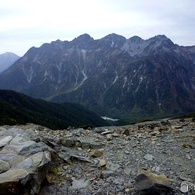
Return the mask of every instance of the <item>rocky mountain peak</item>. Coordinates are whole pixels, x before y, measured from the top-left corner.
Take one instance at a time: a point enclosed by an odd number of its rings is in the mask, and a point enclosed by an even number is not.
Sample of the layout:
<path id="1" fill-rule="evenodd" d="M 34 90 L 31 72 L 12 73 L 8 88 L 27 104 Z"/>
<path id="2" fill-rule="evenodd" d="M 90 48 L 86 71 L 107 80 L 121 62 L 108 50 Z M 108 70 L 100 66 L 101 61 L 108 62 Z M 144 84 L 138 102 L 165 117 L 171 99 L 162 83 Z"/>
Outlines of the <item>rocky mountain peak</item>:
<path id="1" fill-rule="evenodd" d="M 110 34 L 106 36 L 103 38 L 101 39 L 105 40 L 116 41 L 116 40 L 125 41 L 126 39 L 126 38 L 120 35 L 113 33 L 111 34 Z"/>
<path id="2" fill-rule="evenodd" d="M 167 40 L 168 38 L 164 35 L 157 35 L 153 37 L 154 39 L 161 40 Z"/>
<path id="3" fill-rule="evenodd" d="M 58 39 L 56 41 L 52 41 L 51 44 L 51 45 L 58 46 L 63 46 L 64 43 L 65 42 Z"/>
<path id="4" fill-rule="evenodd" d="M 151 44 L 155 47 L 161 46 L 159 47 L 162 47 L 163 46 L 168 48 L 169 49 L 174 46 L 174 43 L 168 38 L 164 35 L 158 35 L 156 36 L 151 38 L 147 40 L 146 41 L 150 44 Z"/>
<path id="5" fill-rule="evenodd" d="M 89 34 L 85 33 L 86 34 L 83 34 L 74 39 L 73 42 L 88 42 L 93 40 L 93 39 Z"/>
<path id="6" fill-rule="evenodd" d="M 113 33 L 111 34 L 110 34 L 101 39 L 101 41 L 105 43 L 106 44 L 110 45 L 112 47 L 120 47 L 126 42 L 126 38 L 120 35 Z"/>
<path id="7" fill-rule="evenodd" d="M 139 43 L 145 41 L 143 39 L 138 36 L 134 36 L 130 38 L 129 41 L 133 43 Z"/>
<path id="8" fill-rule="evenodd" d="M 72 45 L 71 46 L 78 48 L 86 49 L 91 47 L 94 43 L 94 39 L 89 35 L 85 33 L 85 34 L 79 36 L 72 41 L 71 41 L 68 43 Z"/>

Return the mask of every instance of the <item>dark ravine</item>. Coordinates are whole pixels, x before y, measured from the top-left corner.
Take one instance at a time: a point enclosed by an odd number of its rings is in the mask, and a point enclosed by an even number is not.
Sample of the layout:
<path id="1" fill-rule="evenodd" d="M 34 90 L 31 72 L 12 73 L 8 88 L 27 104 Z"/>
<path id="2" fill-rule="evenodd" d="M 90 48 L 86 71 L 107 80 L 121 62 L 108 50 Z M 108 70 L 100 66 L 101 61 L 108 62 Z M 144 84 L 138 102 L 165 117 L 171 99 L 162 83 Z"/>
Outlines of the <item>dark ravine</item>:
<path id="1" fill-rule="evenodd" d="M 32 47 L 29 51 L 6 71 L 0 75 L 0 88 L 15 90 L 37 98 L 41 98 L 57 102 L 75 102 L 84 105 L 102 116 L 127 119 L 132 121 L 138 118 L 143 119 L 154 118 L 158 118 L 195 111 L 195 46 L 185 47 L 173 43 L 170 39 L 163 35 L 159 35 L 146 40 L 136 36 L 127 39 L 119 35 L 111 34 L 99 40 L 95 40 L 86 33 L 69 42 L 59 40 L 44 44 L 39 48 Z"/>

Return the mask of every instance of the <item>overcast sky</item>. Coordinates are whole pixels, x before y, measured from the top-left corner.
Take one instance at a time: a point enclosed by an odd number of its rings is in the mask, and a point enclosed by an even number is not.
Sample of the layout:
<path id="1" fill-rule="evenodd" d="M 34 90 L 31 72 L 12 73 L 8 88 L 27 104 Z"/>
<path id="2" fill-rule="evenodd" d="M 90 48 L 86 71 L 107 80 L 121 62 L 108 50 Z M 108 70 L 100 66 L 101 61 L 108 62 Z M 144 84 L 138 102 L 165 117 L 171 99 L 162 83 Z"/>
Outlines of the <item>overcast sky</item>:
<path id="1" fill-rule="evenodd" d="M 127 38 L 137 35 L 144 39 L 147 39 L 159 34 L 164 34 L 174 42 L 179 45 L 195 45 L 195 0 L 0 0 L 0 54 L 8 51 L 13 52 L 21 56 L 32 46 L 39 47 L 44 43 L 49 43 L 57 39 L 70 41 L 81 34 L 88 33 L 95 39 L 101 38 L 111 33 L 114 33 L 122 35 Z"/>

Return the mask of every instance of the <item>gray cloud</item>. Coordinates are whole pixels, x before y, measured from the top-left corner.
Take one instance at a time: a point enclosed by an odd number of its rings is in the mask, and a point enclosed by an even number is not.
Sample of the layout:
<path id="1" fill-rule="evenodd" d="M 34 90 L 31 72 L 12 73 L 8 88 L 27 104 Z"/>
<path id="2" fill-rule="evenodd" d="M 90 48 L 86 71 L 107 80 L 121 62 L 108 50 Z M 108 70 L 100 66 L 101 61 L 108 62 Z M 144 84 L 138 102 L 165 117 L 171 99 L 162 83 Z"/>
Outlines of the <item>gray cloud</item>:
<path id="1" fill-rule="evenodd" d="M 43 1 L 36 0 L 32 1 L 18 0 L 8 0 L 4 2 L 0 2 L 0 45 L 1 43 L 0 53 L 3 53 L 7 51 L 15 52 L 16 54 L 23 55 L 30 47 L 35 46 L 39 47 L 42 44 L 46 42 L 50 42 L 57 39 L 66 40 L 71 40 L 83 33 L 88 33 L 96 39 L 104 36 L 110 33 L 115 33 L 120 34 L 128 38 L 132 36 L 137 35 L 145 39 L 149 38 L 158 34 L 164 34 L 169 37 L 172 41 L 180 45 L 195 45 L 195 39 L 194 35 L 195 29 L 194 25 L 195 17 L 194 9 L 195 5 L 195 0 L 149 0 L 145 1 L 137 0 L 138 1 L 130 0 L 74 0 Z"/>

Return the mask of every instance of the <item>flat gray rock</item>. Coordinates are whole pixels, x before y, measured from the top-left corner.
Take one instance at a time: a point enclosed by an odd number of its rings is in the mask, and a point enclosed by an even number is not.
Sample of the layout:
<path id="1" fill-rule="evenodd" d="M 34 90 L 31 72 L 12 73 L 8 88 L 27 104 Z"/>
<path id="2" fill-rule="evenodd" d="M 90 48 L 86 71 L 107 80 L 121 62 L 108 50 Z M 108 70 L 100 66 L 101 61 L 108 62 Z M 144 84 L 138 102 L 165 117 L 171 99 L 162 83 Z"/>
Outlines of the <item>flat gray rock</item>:
<path id="1" fill-rule="evenodd" d="M 10 164 L 2 160 L 0 160 L 0 173 L 2 173 L 6 171 L 10 168 Z"/>
<path id="2" fill-rule="evenodd" d="M 29 174 L 26 170 L 22 169 L 11 169 L 1 174 L 0 175 L 0 184 L 4 183 L 13 182 L 20 181 L 21 179 L 21 183 L 25 184 L 28 181 L 25 181 L 29 179 L 27 177 Z"/>
<path id="3" fill-rule="evenodd" d="M 72 183 L 72 187 L 71 185 L 70 190 L 73 190 L 85 188 L 88 186 L 89 186 L 90 183 L 89 180 L 83 179 L 78 180 L 74 179 Z"/>
<path id="4" fill-rule="evenodd" d="M 52 149 L 43 142 L 38 142 L 32 141 L 30 137 L 35 133 L 32 131 L 27 131 L 15 128 L 5 129 L 0 130 L 0 136 L 1 134 L 0 141 L 0 194 L 9 194 L 11 190 L 14 194 L 22 193 L 23 189 L 27 189 L 29 194 L 37 194 L 40 190 L 42 181 L 46 178 L 47 171 L 49 163 L 52 161 L 51 156 Z M 24 186 L 27 184 L 28 182 L 28 186 Z"/>
<path id="5" fill-rule="evenodd" d="M 4 146 L 11 140 L 12 140 L 13 137 L 11 136 L 7 136 L 1 139 L 0 140 L 0 148 Z"/>

